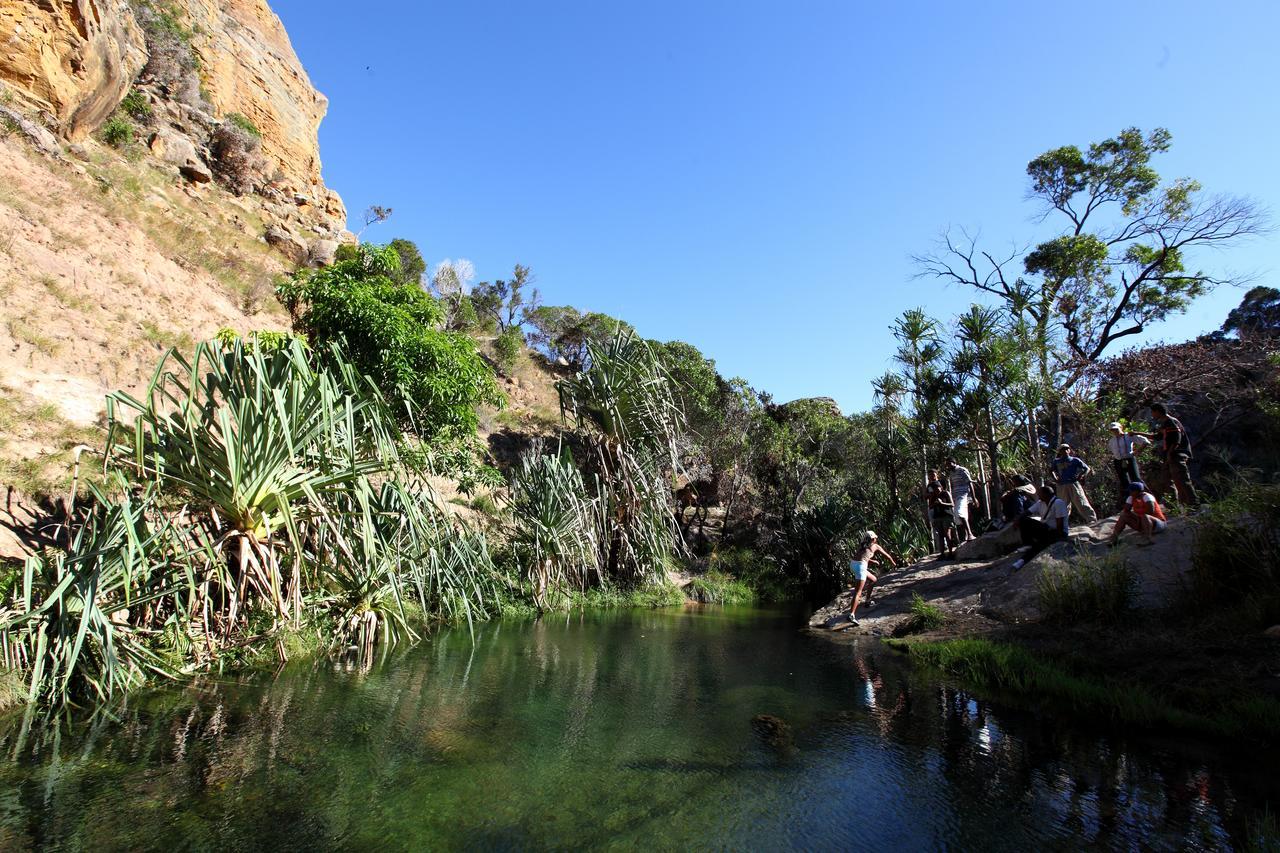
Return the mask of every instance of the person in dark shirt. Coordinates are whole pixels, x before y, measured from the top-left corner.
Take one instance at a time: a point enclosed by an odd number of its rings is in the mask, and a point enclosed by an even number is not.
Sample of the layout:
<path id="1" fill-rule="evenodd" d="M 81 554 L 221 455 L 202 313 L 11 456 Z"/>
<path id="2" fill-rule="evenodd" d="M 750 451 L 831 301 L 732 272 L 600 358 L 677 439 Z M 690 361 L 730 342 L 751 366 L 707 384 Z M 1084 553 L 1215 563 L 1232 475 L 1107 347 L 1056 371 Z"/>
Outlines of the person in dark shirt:
<path id="1" fill-rule="evenodd" d="M 1165 405 L 1157 402 L 1151 405 L 1150 409 L 1156 431 L 1144 435 L 1153 441 L 1156 449 L 1163 460 L 1179 501 L 1188 505 L 1195 505 L 1199 503 L 1199 498 L 1191 478 L 1188 462 L 1192 457 L 1191 444 L 1187 433 L 1180 420 L 1170 415 Z"/>
<path id="2" fill-rule="evenodd" d="M 930 522 L 939 551 L 939 558 L 954 558 L 957 539 L 954 518 L 954 504 L 938 470 L 932 470 L 926 489 L 926 499 L 928 506 Z"/>

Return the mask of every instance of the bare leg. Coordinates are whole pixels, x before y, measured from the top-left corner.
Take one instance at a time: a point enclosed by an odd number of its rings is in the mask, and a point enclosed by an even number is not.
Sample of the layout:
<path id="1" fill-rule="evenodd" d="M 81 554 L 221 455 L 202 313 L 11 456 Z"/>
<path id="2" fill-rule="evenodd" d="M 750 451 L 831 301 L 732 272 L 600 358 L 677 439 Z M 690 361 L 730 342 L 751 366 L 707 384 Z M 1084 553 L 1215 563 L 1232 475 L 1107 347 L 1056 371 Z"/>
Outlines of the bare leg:
<path id="1" fill-rule="evenodd" d="M 856 622 L 856 611 L 863 592 L 869 583 L 874 583 L 877 579 L 875 575 L 867 572 L 866 577 L 858 581 L 858 584 L 853 598 L 851 602 L 850 615 L 850 622 Z"/>

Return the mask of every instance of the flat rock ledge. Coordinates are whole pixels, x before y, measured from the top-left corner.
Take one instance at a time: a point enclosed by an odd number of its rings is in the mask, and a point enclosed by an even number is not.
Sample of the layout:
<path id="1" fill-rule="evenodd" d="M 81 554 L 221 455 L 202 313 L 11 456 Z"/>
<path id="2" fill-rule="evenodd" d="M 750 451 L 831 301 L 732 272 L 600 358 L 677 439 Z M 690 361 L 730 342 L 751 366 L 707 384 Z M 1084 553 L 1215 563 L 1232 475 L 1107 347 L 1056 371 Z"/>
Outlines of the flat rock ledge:
<path id="1" fill-rule="evenodd" d="M 1116 520 L 1113 516 L 1091 525 L 1077 524 L 1069 540 L 1055 544 L 1018 569 L 1013 566 L 1028 549 L 1021 546 L 1014 531 L 994 531 L 960 545 L 955 561 L 930 557 L 901 569 L 877 573 L 881 579 L 871 595 L 871 606 L 865 601 L 858 607 L 859 626 L 851 627 L 847 618 L 853 592 L 847 590 L 812 615 L 808 626 L 815 631 L 857 635 L 892 636 L 912 619 L 911 606 L 914 594 L 943 611 L 955 628 L 981 629 L 982 625 L 1011 624 L 1040 620 L 1038 583 L 1042 573 L 1074 571 L 1091 560 L 1122 559 L 1134 573 L 1136 582 L 1135 605 L 1141 609 L 1155 609 L 1168 605 L 1190 582 L 1195 517 L 1171 519 L 1165 532 L 1156 536 L 1153 547 L 1138 547 L 1136 535 L 1127 530 L 1114 550 L 1105 543 Z"/>

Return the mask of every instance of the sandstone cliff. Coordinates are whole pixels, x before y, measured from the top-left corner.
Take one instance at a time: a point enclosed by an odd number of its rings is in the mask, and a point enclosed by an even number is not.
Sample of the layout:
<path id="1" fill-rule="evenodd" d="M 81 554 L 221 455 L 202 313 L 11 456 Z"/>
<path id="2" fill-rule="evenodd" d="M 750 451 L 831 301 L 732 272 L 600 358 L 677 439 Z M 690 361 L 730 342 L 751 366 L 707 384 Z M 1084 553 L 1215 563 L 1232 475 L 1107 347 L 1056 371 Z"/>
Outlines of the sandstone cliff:
<path id="1" fill-rule="evenodd" d="M 34 497 L 64 495 L 77 445 L 101 447 L 106 392 L 144 389 L 161 352 L 170 345 L 184 351 L 224 326 L 239 330 L 287 328 L 288 318 L 272 295 L 272 280 L 300 264 L 322 263 L 347 235 L 342 201 L 322 182 L 316 132 L 328 104 L 307 77 L 278 18 L 263 0 L 0 0 L 0 500 L 0 527 Z M 14 552 L 0 528 L 0 557 Z M 227 140 L 248 144 L 227 158 Z M 126 127 L 124 138 L 109 139 L 111 125 Z"/>
<path id="2" fill-rule="evenodd" d="M 132 88 L 139 87 L 157 108 L 157 128 L 142 128 L 153 140 L 160 135 L 159 154 L 173 147 L 164 134 L 184 136 L 191 142 L 192 158 L 208 163 L 210 130 L 232 113 L 247 118 L 261 135 L 261 153 L 266 160 L 259 186 L 266 222 L 290 238 L 274 240 L 295 262 L 306 259 L 302 248 L 317 239 L 337 240 L 345 227 L 345 210 L 339 197 L 323 185 L 317 135 L 328 102 L 312 85 L 290 43 L 282 24 L 264 0 L 174 0 L 163 4 L 133 0 L 0 0 L 0 76 L 5 101 L 42 121 L 69 142 L 79 142 L 109 119 Z M 181 38 L 193 55 L 191 95 L 149 71 L 157 58 L 156 29 L 162 34 Z M 185 169 L 188 179 L 205 179 L 209 169 Z"/>

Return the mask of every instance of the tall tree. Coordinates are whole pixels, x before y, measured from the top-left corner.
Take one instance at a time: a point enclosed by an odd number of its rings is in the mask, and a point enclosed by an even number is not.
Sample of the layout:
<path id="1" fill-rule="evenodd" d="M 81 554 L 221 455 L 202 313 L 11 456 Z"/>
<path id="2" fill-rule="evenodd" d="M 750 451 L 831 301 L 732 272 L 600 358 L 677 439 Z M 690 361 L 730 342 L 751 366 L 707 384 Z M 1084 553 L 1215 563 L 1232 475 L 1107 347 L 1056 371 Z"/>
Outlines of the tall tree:
<path id="1" fill-rule="evenodd" d="M 1185 178 L 1163 185 L 1149 161 L 1170 148 L 1171 134 L 1159 128 L 1146 135 L 1133 127 L 1083 150 L 1067 145 L 1044 153 L 1027 164 L 1031 197 L 1042 204 L 1042 221 L 1061 221 L 1059 233 L 1028 251 L 997 255 L 982 249 L 967 235 L 960 241 L 946 234 L 941 252 L 916 257 L 922 274 L 953 281 L 1000 298 L 1011 315 L 1031 318 L 1032 341 L 1043 343 L 1045 379 L 1051 371 L 1060 390 L 1072 386 L 1116 343 L 1171 315 L 1184 312 L 1195 298 L 1222 284 L 1239 282 L 1237 275 L 1188 270 L 1188 256 L 1198 248 L 1227 246 L 1265 230 L 1266 219 L 1254 203 L 1242 197 L 1204 194 L 1199 183 Z"/>
<path id="2" fill-rule="evenodd" d="M 541 305 L 541 295 L 537 289 L 530 287 L 532 275 L 529 267 L 516 264 L 510 280 L 499 279 L 492 283 L 482 282 L 472 290 L 472 302 L 478 314 L 493 319 L 500 332 L 512 328 L 518 328 L 529 314 Z"/>

